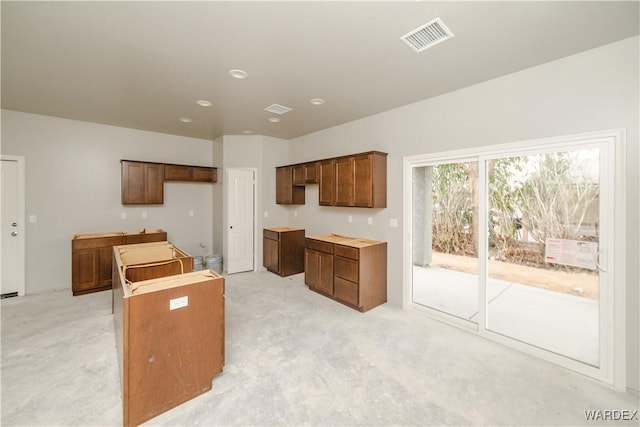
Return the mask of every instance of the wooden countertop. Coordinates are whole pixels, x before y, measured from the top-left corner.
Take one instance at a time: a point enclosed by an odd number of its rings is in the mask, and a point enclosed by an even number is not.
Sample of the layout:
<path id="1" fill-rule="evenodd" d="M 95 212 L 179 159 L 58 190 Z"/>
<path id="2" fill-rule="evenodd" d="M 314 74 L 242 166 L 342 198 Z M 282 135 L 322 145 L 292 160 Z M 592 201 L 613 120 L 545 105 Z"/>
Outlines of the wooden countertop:
<path id="1" fill-rule="evenodd" d="M 312 239 L 351 247 L 360 248 L 371 246 L 383 243 L 385 242 L 369 239 L 348 236 L 332 233 L 327 234 L 312 236 L 307 237 Z"/>
<path id="2" fill-rule="evenodd" d="M 266 227 L 265 230 L 267 230 L 275 232 L 279 232 L 296 231 L 300 231 L 300 230 L 304 231 L 304 229 L 302 228 L 286 226 L 279 226 L 277 227 Z"/>

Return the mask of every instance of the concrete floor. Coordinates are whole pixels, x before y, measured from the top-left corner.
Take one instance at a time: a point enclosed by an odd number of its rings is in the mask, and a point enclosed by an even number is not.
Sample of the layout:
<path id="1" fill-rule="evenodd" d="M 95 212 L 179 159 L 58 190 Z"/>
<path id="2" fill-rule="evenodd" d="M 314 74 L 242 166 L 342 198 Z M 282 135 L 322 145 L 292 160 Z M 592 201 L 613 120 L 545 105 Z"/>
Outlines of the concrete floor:
<path id="1" fill-rule="evenodd" d="M 638 395 L 617 392 L 590 379 L 413 312 L 385 305 L 363 314 L 309 291 L 303 283 L 303 275 L 281 278 L 270 273 L 244 273 L 226 277 L 226 365 L 223 373 L 214 378 L 212 390 L 149 421 L 148 425 L 168 426 L 179 425 L 368 425 L 603 425 L 585 420 L 584 411 L 593 409 L 638 410 Z M 91 425 L 108 426 L 121 424 L 122 407 L 109 291 L 72 298 L 70 290 L 2 300 L 1 424 L 5 426 L 26 425 Z M 613 425 L 639 425 L 637 420 L 609 423 Z"/>
<path id="2" fill-rule="evenodd" d="M 599 366 L 599 301 L 584 297 L 565 294 L 509 281 L 489 278 L 487 282 L 488 317 L 488 329 L 499 334 L 557 353 L 593 366 Z M 471 274 L 438 267 L 421 267 L 413 266 L 413 302 L 468 320 L 478 324 L 478 276 Z"/>

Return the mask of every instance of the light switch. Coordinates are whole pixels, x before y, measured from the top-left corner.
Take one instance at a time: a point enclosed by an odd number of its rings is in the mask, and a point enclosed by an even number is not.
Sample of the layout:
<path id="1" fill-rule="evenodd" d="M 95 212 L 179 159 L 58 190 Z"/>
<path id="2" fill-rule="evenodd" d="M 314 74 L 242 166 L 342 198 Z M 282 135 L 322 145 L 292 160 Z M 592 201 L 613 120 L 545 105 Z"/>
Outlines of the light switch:
<path id="1" fill-rule="evenodd" d="M 298 212 L 296 209 L 294 212 L 294 217 L 297 217 L 298 216 Z"/>
<path id="2" fill-rule="evenodd" d="M 189 216 L 192 217 L 194 216 L 194 211 L 192 210 L 189 211 Z"/>
<path id="3" fill-rule="evenodd" d="M 351 223 L 353 222 L 353 218 L 352 215 L 349 215 L 348 218 L 348 222 Z"/>
<path id="4" fill-rule="evenodd" d="M 30 215 L 29 218 L 29 223 L 37 223 L 37 216 L 35 215 Z"/>
<path id="5" fill-rule="evenodd" d="M 395 218 L 391 218 L 389 221 L 389 223 L 390 227 L 395 228 L 399 227 L 398 226 L 398 220 Z"/>
<path id="6" fill-rule="evenodd" d="M 264 211 L 264 218 L 268 218 L 269 214 L 268 211 Z"/>
<path id="7" fill-rule="evenodd" d="M 373 219 L 372 217 L 368 217 L 367 221 L 368 225 L 372 225 L 373 223 Z"/>
<path id="8" fill-rule="evenodd" d="M 120 217 L 123 220 L 127 218 L 127 216 L 126 212 L 121 212 Z"/>
<path id="9" fill-rule="evenodd" d="M 145 219 L 148 217 L 148 213 L 145 211 L 143 212 L 142 213 L 142 218 Z"/>

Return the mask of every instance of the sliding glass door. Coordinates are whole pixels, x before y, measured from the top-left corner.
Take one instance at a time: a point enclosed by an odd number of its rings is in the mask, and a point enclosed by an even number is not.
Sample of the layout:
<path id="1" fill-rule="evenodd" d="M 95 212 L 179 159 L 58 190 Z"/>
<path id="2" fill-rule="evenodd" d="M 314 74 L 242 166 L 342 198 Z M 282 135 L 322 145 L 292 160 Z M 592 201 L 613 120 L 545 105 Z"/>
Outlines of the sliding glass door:
<path id="1" fill-rule="evenodd" d="M 593 366 L 599 366 L 599 315 L 600 273 L 598 269 L 600 208 L 600 149 L 591 147 L 497 158 L 485 160 L 487 172 L 487 229 L 488 233 L 487 286 L 489 293 L 486 304 L 488 330 Z"/>
<path id="2" fill-rule="evenodd" d="M 608 265 L 613 265 L 612 240 L 613 191 L 611 142 L 606 140 L 577 141 L 495 150 L 472 156 L 466 151 L 461 154 L 428 156 L 411 162 L 405 179 L 410 181 L 411 270 L 410 301 L 412 305 L 459 325 L 464 325 L 489 338 L 568 364 L 576 363 L 602 373 L 603 363 L 611 363 L 613 342 L 613 293 L 609 286 Z"/>

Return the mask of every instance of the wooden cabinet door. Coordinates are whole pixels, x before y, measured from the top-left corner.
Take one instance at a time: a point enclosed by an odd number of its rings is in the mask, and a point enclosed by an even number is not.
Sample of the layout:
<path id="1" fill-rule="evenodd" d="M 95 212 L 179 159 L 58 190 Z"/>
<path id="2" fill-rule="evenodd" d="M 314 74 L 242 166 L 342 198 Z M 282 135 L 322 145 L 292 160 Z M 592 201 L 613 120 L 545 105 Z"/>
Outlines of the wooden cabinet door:
<path id="1" fill-rule="evenodd" d="M 145 165 L 145 203 L 150 204 L 163 204 L 163 194 L 164 172 L 164 165 L 160 164 L 153 164 L 149 163 Z"/>
<path id="2" fill-rule="evenodd" d="M 271 271 L 275 273 L 280 273 L 279 260 L 279 242 L 275 240 L 264 238 L 263 241 L 263 263 L 264 267 Z"/>
<path id="3" fill-rule="evenodd" d="M 174 181 L 190 181 L 192 178 L 192 168 L 188 166 L 180 165 L 174 165 L 166 164 L 164 170 L 165 173 L 164 178 L 165 180 Z"/>
<path id="4" fill-rule="evenodd" d="M 122 204 L 163 204 L 164 165 L 151 163 L 127 161 L 123 161 L 121 166 L 122 168 Z"/>
<path id="5" fill-rule="evenodd" d="M 121 165 L 122 171 L 122 190 L 121 194 L 122 198 L 122 204 L 140 204 L 144 203 L 145 197 L 144 184 L 145 186 L 145 170 L 144 163 L 136 162 L 123 161 Z"/>
<path id="6" fill-rule="evenodd" d="M 292 175 L 293 185 L 304 185 L 305 183 L 305 169 L 304 165 L 297 165 L 292 168 Z"/>
<path id="7" fill-rule="evenodd" d="M 312 163 L 308 163 L 304 165 L 304 177 L 305 183 L 318 183 L 319 178 L 318 175 L 319 175 L 318 170 L 318 165 L 317 161 Z"/>
<path id="8" fill-rule="evenodd" d="M 73 279 L 72 284 L 72 288 L 73 292 L 77 292 L 94 288 L 98 286 L 100 272 L 99 249 L 91 248 L 93 249 L 76 249 L 72 251 L 72 266 L 73 270 L 72 275 Z"/>
<path id="9" fill-rule="evenodd" d="M 354 160 L 353 156 L 348 158 L 342 158 L 336 159 L 335 173 L 336 187 L 335 204 L 338 206 L 354 206 Z"/>
<path id="10" fill-rule="evenodd" d="M 328 294 L 333 295 L 334 291 L 334 255 L 322 252 L 319 252 L 319 269 L 318 288 Z"/>
<path id="11" fill-rule="evenodd" d="M 333 255 L 328 253 L 321 252 L 309 249 L 305 249 L 305 282 L 309 287 L 317 289 L 331 295 L 333 294 L 333 284 L 334 280 L 333 267 Z"/>
<path id="12" fill-rule="evenodd" d="M 98 282 L 98 286 L 112 286 L 112 278 L 113 248 L 111 247 L 97 248 L 98 253 L 99 271 Z"/>
<path id="13" fill-rule="evenodd" d="M 331 159 L 320 162 L 319 171 L 319 204 L 326 206 L 335 206 L 335 159 Z"/>
<path id="14" fill-rule="evenodd" d="M 319 252 L 309 249 L 305 249 L 305 284 L 312 288 L 319 288 L 319 277 L 320 271 L 319 256 Z"/>
<path id="15" fill-rule="evenodd" d="M 372 207 L 373 201 L 372 163 L 371 155 L 365 155 L 361 156 L 353 157 L 354 175 L 354 180 L 353 205 L 360 207 Z"/>
<path id="16" fill-rule="evenodd" d="M 292 200 L 292 192 L 291 188 L 293 187 L 292 176 L 292 167 L 282 167 L 276 169 L 276 204 L 291 204 Z"/>
<path id="17" fill-rule="evenodd" d="M 203 167 L 192 167 L 192 180 L 202 182 L 210 182 L 215 183 L 217 180 L 217 171 L 215 168 Z"/>

